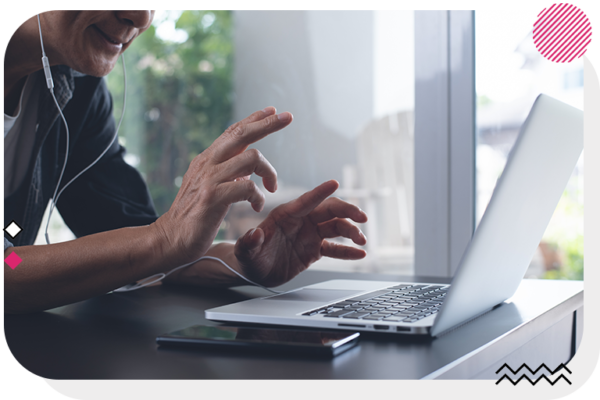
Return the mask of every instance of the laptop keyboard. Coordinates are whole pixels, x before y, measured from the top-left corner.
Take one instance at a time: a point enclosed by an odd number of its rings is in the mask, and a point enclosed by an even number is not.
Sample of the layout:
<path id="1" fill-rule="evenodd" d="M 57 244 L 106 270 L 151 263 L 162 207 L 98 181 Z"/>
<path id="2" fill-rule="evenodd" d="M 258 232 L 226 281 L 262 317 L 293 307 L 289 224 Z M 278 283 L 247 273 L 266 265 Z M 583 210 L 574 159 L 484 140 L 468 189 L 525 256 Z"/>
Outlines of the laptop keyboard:
<path id="1" fill-rule="evenodd" d="M 404 322 L 415 322 L 438 312 L 449 286 L 445 285 L 415 285 L 403 284 L 355 297 L 333 304 L 306 312 L 303 316 L 333 318 L 356 319 L 375 321 Z"/>

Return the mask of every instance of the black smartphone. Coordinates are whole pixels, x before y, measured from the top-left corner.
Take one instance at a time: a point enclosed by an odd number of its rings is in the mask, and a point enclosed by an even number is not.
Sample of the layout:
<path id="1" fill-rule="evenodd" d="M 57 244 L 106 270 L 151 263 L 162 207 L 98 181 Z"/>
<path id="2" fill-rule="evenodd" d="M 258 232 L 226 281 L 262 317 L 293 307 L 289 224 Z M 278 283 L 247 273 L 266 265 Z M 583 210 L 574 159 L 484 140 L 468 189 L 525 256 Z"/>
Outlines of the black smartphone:
<path id="1" fill-rule="evenodd" d="M 353 347 L 358 343 L 359 333 L 347 332 L 283 329 L 247 327 L 219 326 L 208 326 L 196 325 L 177 331 L 159 336 L 155 339 L 159 346 L 191 346 L 199 348 L 214 350 L 222 350 L 231 349 L 247 351 L 296 353 L 319 356 L 333 357 Z"/>

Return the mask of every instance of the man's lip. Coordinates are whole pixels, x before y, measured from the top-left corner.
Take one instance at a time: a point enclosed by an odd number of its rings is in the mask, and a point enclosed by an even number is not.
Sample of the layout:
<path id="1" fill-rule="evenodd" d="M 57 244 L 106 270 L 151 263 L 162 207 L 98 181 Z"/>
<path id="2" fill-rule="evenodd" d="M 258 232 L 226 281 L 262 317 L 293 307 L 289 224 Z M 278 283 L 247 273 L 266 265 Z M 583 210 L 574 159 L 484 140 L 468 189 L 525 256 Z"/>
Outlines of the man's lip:
<path id="1" fill-rule="evenodd" d="M 103 31 L 95 25 L 92 26 L 107 40 L 113 44 L 118 45 L 122 45 L 129 42 L 130 41 L 123 41 L 119 39 L 113 37 L 109 35 Z"/>

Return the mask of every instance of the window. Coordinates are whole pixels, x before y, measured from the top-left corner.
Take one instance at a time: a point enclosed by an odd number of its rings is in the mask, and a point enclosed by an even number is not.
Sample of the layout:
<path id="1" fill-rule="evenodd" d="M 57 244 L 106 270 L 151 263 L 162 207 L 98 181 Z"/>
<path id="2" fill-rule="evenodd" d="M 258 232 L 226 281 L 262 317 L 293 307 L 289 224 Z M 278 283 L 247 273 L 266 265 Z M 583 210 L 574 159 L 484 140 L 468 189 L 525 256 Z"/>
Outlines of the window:
<path id="1" fill-rule="evenodd" d="M 477 120 L 477 191 L 476 209 L 478 222 L 484 212 L 497 180 L 505 165 L 507 156 L 525 119 L 530 108 L 538 94 L 544 93 L 583 110 L 583 64 L 581 58 L 568 64 L 557 64 L 544 59 L 535 49 L 532 38 L 533 22 L 528 15 L 498 10 L 476 12 L 476 60 Z M 583 279 L 583 182 L 584 172 L 582 155 L 532 261 L 526 276 L 540 278 Z"/>
<path id="2" fill-rule="evenodd" d="M 584 84 L 583 75 L 583 68 L 581 67 L 574 70 L 571 70 L 564 72 L 564 90 L 567 91 L 579 88 L 583 88 L 583 82 Z"/>
<path id="3" fill-rule="evenodd" d="M 264 11 L 234 12 L 235 84 L 234 120 L 239 120 L 254 111 L 269 105 L 292 112 L 296 118 L 291 126 L 259 142 L 256 146 L 276 168 L 280 185 L 277 194 L 267 195 L 266 213 L 257 216 L 246 203 L 234 204 L 226 220 L 226 238 L 232 240 L 258 224 L 270 209 L 295 197 L 329 179 L 336 179 L 342 184 L 336 195 L 361 206 L 369 216 L 369 222 L 362 227 L 368 239 L 366 260 L 351 262 L 323 258 L 311 268 L 345 271 L 412 273 L 414 246 L 414 126 L 413 119 L 414 97 L 414 13 L 410 11 Z"/>

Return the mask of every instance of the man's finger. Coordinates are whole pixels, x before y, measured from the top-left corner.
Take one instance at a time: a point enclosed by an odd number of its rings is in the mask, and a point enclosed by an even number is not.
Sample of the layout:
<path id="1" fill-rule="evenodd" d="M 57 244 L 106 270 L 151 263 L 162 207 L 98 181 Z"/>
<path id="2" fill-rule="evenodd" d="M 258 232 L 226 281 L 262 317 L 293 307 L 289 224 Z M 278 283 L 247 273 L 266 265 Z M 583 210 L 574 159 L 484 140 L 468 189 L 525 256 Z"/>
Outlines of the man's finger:
<path id="1" fill-rule="evenodd" d="M 234 252 L 239 261 L 250 263 L 253 259 L 260 251 L 260 250 L 265 238 L 264 233 L 261 228 L 256 228 L 247 232 L 244 236 L 240 237 L 236 243 L 234 248 Z"/>
<path id="2" fill-rule="evenodd" d="M 247 201 L 251 203 L 253 209 L 258 212 L 261 211 L 264 206 L 265 200 L 265 196 L 261 190 L 256 185 L 252 180 L 246 180 L 242 181 L 221 183 L 217 187 L 221 195 L 216 200 L 228 205 L 238 202 Z"/>
<path id="3" fill-rule="evenodd" d="M 330 180 L 305 193 L 296 199 L 289 202 L 283 205 L 282 208 L 287 214 L 293 217 L 303 217 L 307 215 L 320 204 L 329 196 L 335 192 L 339 186 L 338 182 L 334 180 Z"/>
<path id="4" fill-rule="evenodd" d="M 349 218 L 354 221 L 359 223 L 363 223 L 367 222 L 367 215 L 359 207 L 334 197 L 327 200 L 318 206 L 309 216 L 310 220 L 315 224 L 319 224 L 336 218 Z"/>
<path id="5" fill-rule="evenodd" d="M 210 149 L 216 148 L 222 145 L 221 142 L 227 141 L 227 134 L 241 125 L 262 120 L 272 115 L 276 114 L 276 109 L 277 108 L 270 106 L 255 112 L 250 115 L 242 120 L 235 123 L 231 125 L 226 129 L 224 133 L 219 136 L 213 143 L 210 147 Z"/>
<path id="6" fill-rule="evenodd" d="M 352 247 L 338 244 L 334 243 L 324 240 L 321 247 L 321 254 L 327 257 L 345 260 L 356 260 L 364 258 L 366 255 L 366 251 Z"/>
<path id="7" fill-rule="evenodd" d="M 359 245 L 366 245 L 366 238 L 359 228 L 347 220 L 345 219 L 337 219 L 337 218 L 318 225 L 317 229 L 320 236 L 324 239 L 340 237 L 344 237 L 350 239 L 355 243 Z"/>
<path id="8" fill-rule="evenodd" d="M 277 185 L 277 174 L 275 169 L 261 153 L 255 149 L 250 149 L 226 161 L 219 166 L 221 171 L 218 178 L 225 181 L 240 180 L 245 180 L 253 173 L 263 178 L 264 187 L 271 192 L 275 192 Z"/>
<path id="9" fill-rule="evenodd" d="M 276 114 L 276 110 L 275 107 L 269 106 L 262 110 L 253 113 L 244 119 L 233 124 L 227 128 L 226 132 L 230 131 L 234 129 L 241 124 L 247 124 L 253 122 L 259 121 L 269 116 Z"/>
<path id="10" fill-rule="evenodd" d="M 212 145 L 213 158 L 217 163 L 221 163 L 246 150 L 249 145 L 262 139 L 272 133 L 284 128 L 291 123 L 293 117 L 290 112 L 285 112 L 278 115 L 271 115 L 261 120 L 237 125 L 234 129 L 229 129 L 218 138 Z"/>

